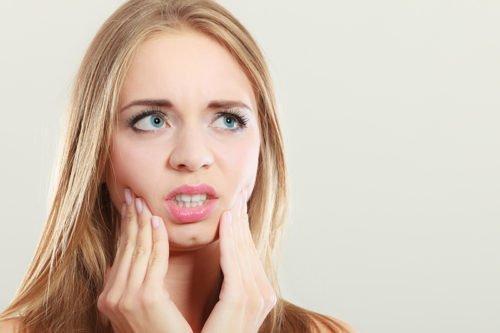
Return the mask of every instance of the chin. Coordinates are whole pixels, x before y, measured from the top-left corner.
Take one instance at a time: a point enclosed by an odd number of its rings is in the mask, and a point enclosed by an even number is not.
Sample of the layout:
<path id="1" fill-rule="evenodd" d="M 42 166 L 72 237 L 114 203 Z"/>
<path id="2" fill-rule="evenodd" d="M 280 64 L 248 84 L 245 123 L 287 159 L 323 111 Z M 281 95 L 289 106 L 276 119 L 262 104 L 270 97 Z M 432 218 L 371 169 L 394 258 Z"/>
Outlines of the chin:
<path id="1" fill-rule="evenodd" d="M 218 225 L 211 220 L 197 222 L 180 224 L 181 223 L 174 223 L 168 220 L 167 224 L 169 239 L 169 243 L 170 251 L 191 251 L 203 248 L 218 241 Z"/>

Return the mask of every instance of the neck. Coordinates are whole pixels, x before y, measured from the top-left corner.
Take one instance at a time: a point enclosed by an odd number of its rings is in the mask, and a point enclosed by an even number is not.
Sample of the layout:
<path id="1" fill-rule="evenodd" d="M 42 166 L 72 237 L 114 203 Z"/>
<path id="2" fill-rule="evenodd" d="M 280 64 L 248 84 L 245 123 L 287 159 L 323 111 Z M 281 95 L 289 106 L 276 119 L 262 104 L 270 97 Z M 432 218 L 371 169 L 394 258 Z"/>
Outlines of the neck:
<path id="1" fill-rule="evenodd" d="M 201 249 L 192 251 L 180 252 L 171 252 L 169 256 L 169 265 L 167 275 L 165 280 L 166 286 L 172 300 L 177 306 L 192 328 L 194 332 L 200 332 L 205 322 L 218 300 L 222 281 L 222 272 L 220 266 L 220 257 L 219 242 L 217 241 Z"/>

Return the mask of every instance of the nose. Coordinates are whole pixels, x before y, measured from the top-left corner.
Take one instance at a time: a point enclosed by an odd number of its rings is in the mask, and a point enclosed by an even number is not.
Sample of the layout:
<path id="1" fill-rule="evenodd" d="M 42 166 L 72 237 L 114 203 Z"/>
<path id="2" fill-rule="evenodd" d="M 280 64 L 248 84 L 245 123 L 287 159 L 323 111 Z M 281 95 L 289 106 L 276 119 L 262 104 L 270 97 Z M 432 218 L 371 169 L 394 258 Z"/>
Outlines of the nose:
<path id="1" fill-rule="evenodd" d="M 174 149 L 172 151 L 169 160 L 170 166 L 176 170 L 190 172 L 196 171 L 203 168 L 205 169 L 213 164 L 213 155 L 208 146 L 207 138 L 205 138 L 202 130 L 198 128 L 186 128 L 179 131 Z"/>

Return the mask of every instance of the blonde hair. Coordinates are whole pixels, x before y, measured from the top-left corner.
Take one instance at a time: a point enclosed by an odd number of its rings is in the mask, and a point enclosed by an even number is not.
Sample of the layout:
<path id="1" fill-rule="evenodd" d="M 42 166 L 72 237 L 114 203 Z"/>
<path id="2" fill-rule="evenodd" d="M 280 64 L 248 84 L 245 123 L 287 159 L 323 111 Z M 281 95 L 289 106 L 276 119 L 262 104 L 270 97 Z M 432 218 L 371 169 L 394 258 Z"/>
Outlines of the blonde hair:
<path id="1" fill-rule="evenodd" d="M 211 37 L 232 54 L 247 75 L 253 87 L 256 98 L 261 132 L 261 146 L 255 187 L 249 201 L 249 213 L 254 241 L 267 275 L 279 297 L 277 304 L 269 314 L 258 332 L 313 332 L 319 328 L 318 322 L 335 332 L 348 332 L 341 323 L 329 317 L 298 307 L 281 298 L 272 254 L 279 246 L 287 209 L 286 169 L 281 132 L 277 117 L 273 88 L 266 64 L 259 48 L 247 30 L 227 10 L 211 0 L 132 0 L 121 6 L 103 25 L 92 42 L 82 62 L 74 84 L 65 143 L 60 162 L 61 166 L 49 215 L 39 244 L 30 266 L 13 300 L 0 316 L 2 320 L 21 313 L 23 332 L 112 332 L 111 327 L 99 312 L 96 303 L 102 289 L 105 270 L 113 261 L 119 228 L 119 215 L 112 203 L 106 185 L 102 183 L 109 158 L 109 149 L 115 122 L 119 92 L 134 52 L 141 43 L 156 33 L 175 30 L 190 29 Z"/>

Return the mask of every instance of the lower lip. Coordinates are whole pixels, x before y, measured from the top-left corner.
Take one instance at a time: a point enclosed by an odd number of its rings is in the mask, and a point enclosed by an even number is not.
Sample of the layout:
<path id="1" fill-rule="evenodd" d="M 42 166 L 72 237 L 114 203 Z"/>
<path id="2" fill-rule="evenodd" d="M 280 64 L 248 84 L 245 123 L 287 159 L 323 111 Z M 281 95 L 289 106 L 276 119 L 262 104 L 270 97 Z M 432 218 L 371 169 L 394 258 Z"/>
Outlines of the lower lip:
<path id="1" fill-rule="evenodd" d="M 202 206 L 192 207 L 179 207 L 174 199 L 165 201 L 167 202 L 167 206 L 174 220 L 183 223 L 188 223 L 197 222 L 205 219 L 211 214 L 215 207 L 217 199 L 207 199 Z"/>

